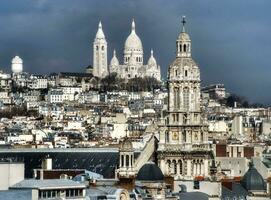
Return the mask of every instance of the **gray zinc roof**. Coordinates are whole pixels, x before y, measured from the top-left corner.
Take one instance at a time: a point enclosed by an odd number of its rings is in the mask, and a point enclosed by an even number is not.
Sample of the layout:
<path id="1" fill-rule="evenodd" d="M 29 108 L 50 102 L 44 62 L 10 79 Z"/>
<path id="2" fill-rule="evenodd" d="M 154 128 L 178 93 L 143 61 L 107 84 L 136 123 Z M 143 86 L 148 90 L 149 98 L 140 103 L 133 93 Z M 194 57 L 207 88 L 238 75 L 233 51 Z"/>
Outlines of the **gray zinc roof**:
<path id="1" fill-rule="evenodd" d="M 10 187 L 10 189 L 34 189 L 32 188 L 39 189 L 52 189 L 75 188 L 84 188 L 87 187 L 83 184 L 76 182 L 72 180 L 64 179 L 50 179 L 44 180 L 30 179 L 26 179 Z"/>

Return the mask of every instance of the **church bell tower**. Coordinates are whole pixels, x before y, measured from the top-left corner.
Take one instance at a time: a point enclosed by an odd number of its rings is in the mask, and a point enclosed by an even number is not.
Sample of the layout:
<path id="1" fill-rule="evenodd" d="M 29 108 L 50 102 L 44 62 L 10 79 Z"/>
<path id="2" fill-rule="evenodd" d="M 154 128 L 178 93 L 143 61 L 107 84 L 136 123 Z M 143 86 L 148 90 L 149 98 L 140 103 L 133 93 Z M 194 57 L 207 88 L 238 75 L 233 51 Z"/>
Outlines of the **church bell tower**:
<path id="1" fill-rule="evenodd" d="M 107 55 L 107 42 L 103 31 L 101 22 L 99 22 L 98 29 L 93 45 L 93 75 L 100 78 L 103 78 L 108 75 Z"/>
<path id="2" fill-rule="evenodd" d="M 158 150 L 158 158 L 160 167 L 164 174 L 174 176 L 175 179 L 183 178 L 192 179 L 197 176 L 201 176 L 205 177 L 209 175 L 209 167 L 210 151 L 208 143 L 208 128 L 202 117 L 200 103 L 201 99 L 200 94 L 200 71 L 198 66 L 191 56 L 191 42 L 190 37 L 185 30 L 185 18 L 184 16 L 182 22 L 183 24 L 182 29 L 176 41 L 176 58 L 169 67 L 168 72 L 168 113 L 166 127 L 166 131 L 161 132 Z"/>

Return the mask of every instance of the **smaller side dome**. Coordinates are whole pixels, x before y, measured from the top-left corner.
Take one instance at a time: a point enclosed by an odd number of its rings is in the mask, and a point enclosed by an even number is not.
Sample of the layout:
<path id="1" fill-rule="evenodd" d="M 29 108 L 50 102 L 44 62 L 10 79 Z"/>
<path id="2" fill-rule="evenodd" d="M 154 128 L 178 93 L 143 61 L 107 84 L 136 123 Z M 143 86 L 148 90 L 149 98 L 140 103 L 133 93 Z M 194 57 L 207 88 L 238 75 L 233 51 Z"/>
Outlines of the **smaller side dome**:
<path id="1" fill-rule="evenodd" d="M 148 162 L 142 166 L 139 171 L 137 175 L 137 176 L 136 180 L 141 181 L 146 181 L 163 182 L 164 180 L 164 176 L 160 168 L 153 162 Z"/>
<path id="2" fill-rule="evenodd" d="M 157 64 L 156 60 L 153 55 L 153 50 L 151 50 L 151 55 L 148 61 L 148 66 L 156 66 Z"/>
<path id="3" fill-rule="evenodd" d="M 113 55 L 113 56 L 110 62 L 110 66 L 118 66 L 119 64 L 119 62 L 116 56 L 116 52 L 114 48 Z"/>
<path id="4" fill-rule="evenodd" d="M 130 141 L 128 137 L 124 137 L 126 138 L 120 143 L 120 150 L 123 151 L 132 151 L 133 150 L 133 146 L 131 141 Z"/>
<path id="5" fill-rule="evenodd" d="M 263 178 L 259 172 L 257 170 L 251 162 L 250 165 L 249 169 L 245 174 L 241 181 L 241 184 L 246 190 L 251 191 L 265 191 L 266 189 L 266 184 Z"/>

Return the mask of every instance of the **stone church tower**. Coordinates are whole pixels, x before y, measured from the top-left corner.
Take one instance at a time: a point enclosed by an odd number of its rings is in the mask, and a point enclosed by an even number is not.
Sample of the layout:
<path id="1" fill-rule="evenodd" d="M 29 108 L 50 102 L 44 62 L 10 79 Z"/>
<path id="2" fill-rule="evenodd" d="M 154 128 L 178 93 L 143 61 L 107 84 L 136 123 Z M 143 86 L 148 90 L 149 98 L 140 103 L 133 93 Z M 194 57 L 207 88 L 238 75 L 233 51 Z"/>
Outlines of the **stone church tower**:
<path id="1" fill-rule="evenodd" d="M 158 150 L 158 161 L 161 169 L 165 175 L 172 175 L 175 179 L 179 179 L 183 178 L 188 179 L 192 179 L 197 176 L 209 176 L 209 165 L 211 152 L 208 143 L 208 129 L 201 115 L 201 108 L 200 103 L 201 99 L 200 94 L 200 72 L 198 66 L 191 56 L 191 41 L 189 36 L 185 30 L 185 18 L 183 18 L 183 28 L 176 41 L 176 58 L 169 67 L 168 72 L 168 114 L 165 131 L 160 132 L 160 138 Z"/>
<path id="2" fill-rule="evenodd" d="M 107 42 L 103 31 L 101 22 L 99 22 L 98 30 L 93 44 L 93 75 L 99 77 L 99 78 L 103 78 L 107 75 L 108 75 L 107 55 Z"/>

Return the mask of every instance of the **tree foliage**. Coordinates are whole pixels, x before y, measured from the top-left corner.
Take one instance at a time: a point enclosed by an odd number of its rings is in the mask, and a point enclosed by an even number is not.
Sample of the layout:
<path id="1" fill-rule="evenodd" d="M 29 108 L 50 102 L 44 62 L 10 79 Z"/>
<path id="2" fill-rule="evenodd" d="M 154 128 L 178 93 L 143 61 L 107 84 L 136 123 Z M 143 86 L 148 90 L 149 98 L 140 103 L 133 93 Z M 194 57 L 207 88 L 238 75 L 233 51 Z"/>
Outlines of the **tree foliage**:
<path id="1" fill-rule="evenodd" d="M 160 82 L 155 79 L 156 78 L 150 77 L 146 77 L 142 78 L 140 77 L 134 78 L 127 80 L 123 79 L 118 77 L 116 73 L 113 73 L 100 80 L 100 90 L 104 92 L 106 91 L 121 90 L 127 90 L 133 92 L 147 91 L 151 91 L 154 89 L 160 88 L 161 86 Z"/>
<path id="2" fill-rule="evenodd" d="M 235 101 L 237 104 L 237 106 L 246 108 L 249 107 L 249 104 L 246 98 L 242 96 L 239 96 L 235 94 L 231 94 L 226 100 L 226 105 L 230 107 L 234 107 Z"/>
<path id="3" fill-rule="evenodd" d="M 5 109 L 0 112 L 0 118 L 12 118 L 14 116 L 37 116 L 37 112 L 35 111 L 28 111 L 25 106 L 12 106 L 12 107 Z"/>

